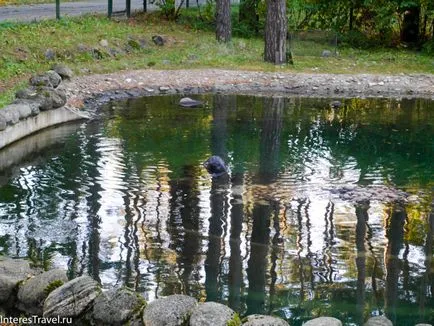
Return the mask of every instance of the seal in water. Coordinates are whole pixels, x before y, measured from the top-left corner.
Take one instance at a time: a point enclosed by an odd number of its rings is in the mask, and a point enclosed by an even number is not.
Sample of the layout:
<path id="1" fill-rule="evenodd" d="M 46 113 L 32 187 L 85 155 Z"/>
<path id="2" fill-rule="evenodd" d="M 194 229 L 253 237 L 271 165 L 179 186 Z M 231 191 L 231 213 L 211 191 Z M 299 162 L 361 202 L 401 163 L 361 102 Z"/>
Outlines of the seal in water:
<path id="1" fill-rule="evenodd" d="M 217 177 L 227 173 L 227 168 L 225 163 L 221 157 L 217 156 L 212 156 L 206 160 L 203 164 L 203 165 L 212 176 L 213 177 Z"/>

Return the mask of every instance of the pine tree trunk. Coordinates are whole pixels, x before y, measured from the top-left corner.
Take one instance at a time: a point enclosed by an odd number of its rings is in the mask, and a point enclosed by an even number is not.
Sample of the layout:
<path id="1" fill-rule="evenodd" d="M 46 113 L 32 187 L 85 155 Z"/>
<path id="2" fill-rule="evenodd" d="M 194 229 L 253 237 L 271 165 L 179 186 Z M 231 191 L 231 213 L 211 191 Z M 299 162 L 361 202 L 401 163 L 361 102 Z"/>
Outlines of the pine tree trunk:
<path id="1" fill-rule="evenodd" d="M 264 60 L 276 64 L 281 64 L 286 62 L 286 46 L 287 28 L 286 5 L 286 0 L 267 0 L 266 26 L 265 27 L 265 43 Z"/>
<path id="2" fill-rule="evenodd" d="M 229 42 L 231 39 L 231 15 L 230 0 L 216 0 L 216 39 L 220 42 Z"/>
<path id="3" fill-rule="evenodd" d="M 415 44 L 419 42 L 419 28 L 420 10 L 419 6 L 410 6 L 404 10 L 404 15 L 402 28 L 401 33 L 401 42 L 412 44 Z"/>

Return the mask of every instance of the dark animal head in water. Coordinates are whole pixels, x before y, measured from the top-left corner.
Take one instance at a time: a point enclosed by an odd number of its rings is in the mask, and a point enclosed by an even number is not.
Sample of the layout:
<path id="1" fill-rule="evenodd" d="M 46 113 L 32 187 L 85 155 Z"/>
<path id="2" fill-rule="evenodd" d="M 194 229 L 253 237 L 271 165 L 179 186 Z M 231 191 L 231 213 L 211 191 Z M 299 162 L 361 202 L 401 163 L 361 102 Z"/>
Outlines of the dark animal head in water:
<path id="1" fill-rule="evenodd" d="M 225 163 L 221 157 L 217 156 L 212 156 L 206 160 L 203 164 L 203 165 L 207 170 L 213 177 L 217 177 L 226 173 L 227 172 L 227 168 Z"/>

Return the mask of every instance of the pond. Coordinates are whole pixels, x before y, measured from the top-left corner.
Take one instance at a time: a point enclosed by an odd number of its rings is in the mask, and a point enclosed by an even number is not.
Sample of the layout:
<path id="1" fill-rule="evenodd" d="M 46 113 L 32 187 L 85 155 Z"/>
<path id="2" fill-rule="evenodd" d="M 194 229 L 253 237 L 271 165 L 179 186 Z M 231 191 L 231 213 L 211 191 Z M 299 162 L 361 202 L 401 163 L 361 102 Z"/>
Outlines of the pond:
<path id="1" fill-rule="evenodd" d="M 101 109 L 101 119 L 53 128 L 10 147 L 4 155 L 9 158 L 21 151 L 16 162 L 4 163 L 0 173 L 0 254 L 16 257 L 27 257 L 40 266 L 66 268 L 70 277 L 89 274 L 106 288 L 127 285 L 144 294 L 147 300 L 175 293 L 185 293 L 203 301 L 217 301 L 226 304 L 243 315 L 255 313 L 278 315 L 295 325 L 318 316 L 334 316 L 348 325 L 359 325 L 370 316 L 386 314 L 397 325 L 413 325 L 419 322 L 434 323 L 434 266 L 433 253 L 434 213 L 432 209 L 434 194 L 434 102 L 429 100 L 345 99 L 341 108 L 331 109 L 329 99 L 261 97 L 226 95 L 199 95 L 206 104 L 203 108 L 183 109 L 178 106 L 179 96 L 148 97 L 109 103 Z M 211 155 L 220 155 L 230 166 L 229 174 L 213 179 L 201 164 Z"/>

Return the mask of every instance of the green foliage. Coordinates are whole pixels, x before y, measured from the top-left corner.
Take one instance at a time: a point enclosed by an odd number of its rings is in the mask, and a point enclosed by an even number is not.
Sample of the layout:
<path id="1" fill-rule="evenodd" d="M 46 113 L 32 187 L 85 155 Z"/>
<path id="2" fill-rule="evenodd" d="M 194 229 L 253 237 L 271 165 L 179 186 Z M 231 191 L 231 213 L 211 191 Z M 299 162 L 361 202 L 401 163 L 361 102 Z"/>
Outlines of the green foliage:
<path id="1" fill-rule="evenodd" d="M 64 282 L 60 280 L 56 280 L 47 285 L 48 286 L 44 289 L 44 293 L 48 296 L 52 291 L 61 286 L 65 283 Z"/>
<path id="2" fill-rule="evenodd" d="M 242 323 L 240 317 L 238 313 L 235 313 L 233 317 L 230 321 L 228 321 L 226 325 L 229 326 L 240 326 Z"/>

